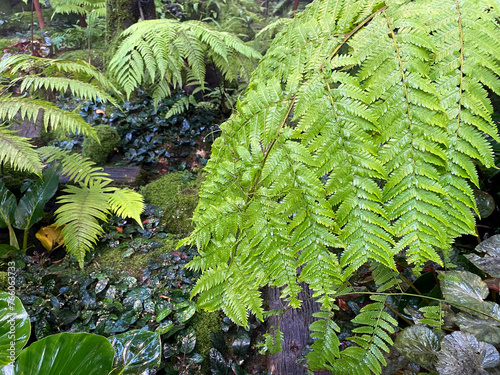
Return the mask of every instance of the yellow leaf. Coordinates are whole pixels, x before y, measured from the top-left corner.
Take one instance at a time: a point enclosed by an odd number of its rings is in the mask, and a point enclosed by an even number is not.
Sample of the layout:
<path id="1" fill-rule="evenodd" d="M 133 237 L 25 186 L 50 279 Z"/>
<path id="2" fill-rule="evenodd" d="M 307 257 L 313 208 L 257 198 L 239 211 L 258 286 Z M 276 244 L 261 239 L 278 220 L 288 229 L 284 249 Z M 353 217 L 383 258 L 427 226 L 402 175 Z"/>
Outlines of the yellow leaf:
<path id="1" fill-rule="evenodd" d="M 57 226 L 57 224 L 52 224 L 52 225 L 40 228 L 40 229 L 36 234 L 36 238 L 38 238 L 46 250 L 50 252 L 56 249 L 64 244 L 64 240 L 61 235 L 61 231 L 64 226 Z"/>

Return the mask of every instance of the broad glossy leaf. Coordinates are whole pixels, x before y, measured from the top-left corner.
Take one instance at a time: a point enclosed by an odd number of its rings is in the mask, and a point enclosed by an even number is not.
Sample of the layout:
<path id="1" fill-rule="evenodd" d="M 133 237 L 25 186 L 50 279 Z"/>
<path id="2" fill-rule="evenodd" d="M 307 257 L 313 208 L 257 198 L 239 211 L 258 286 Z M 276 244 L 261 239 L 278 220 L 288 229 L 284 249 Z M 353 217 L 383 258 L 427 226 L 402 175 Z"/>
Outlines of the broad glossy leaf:
<path id="1" fill-rule="evenodd" d="M 19 229 L 28 229 L 42 218 L 43 214 L 43 209 L 46 203 L 53 197 L 57 190 L 59 182 L 59 174 L 60 170 L 56 164 L 54 164 L 43 172 L 43 180 L 39 179 L 28 188 L 24 195 L 20 200 L 17 206 L 14 216 L 14 226 Z"/>
<path id="2" fill-rule="evenodd" d="M 180 323 L 184 323 L 187 321 L 195 314 L 196 310 L 196 306 L 194 303 L 190 303 L 187 307 L 175 313 L 175 319 Z"/>
<path id="3" fill-rule="evenodd" d="M 114 355 L 114 350 L 112 346 L 105 337 L 97 335 L 85 333 L 59 333 L 61 334 L 52 335 L 34 343 L 22 351 L 14 365 L 14 375 L 60 375 L 64 374 L 71 375 L 108 375 L 112 367 Z"/>
<path id="4" fill-rule="evenodd" d="M 0 367 L 0 375 L 13 375 L 14 373 L 14 369 L 13 365 L 6 365 L 8 366 Z"/>
<path id="5" fill-rule="evenodd" d="M 500 235 L 494 235 L 476 246 L 475 250 L 480 253 L 484 253 L 484 256 L 481 257 L 477 255 L 473 254 L 468 254 L 464 256 L 468 259 L 481 270 L 490 275 L 497 278 L 500 278 Z"/>
<path id="6" fill-rule="evenodd" d="M 17 206 L 17 202 L 15 197 L 13 193 L 8 190 L 5 186 L 2 180 L 0 178 L 0 228 L 4 228 L 8 226 L 13 224 L 14 220 L 14 214 Z"/>
<path id="7" fill-rule="evenodd" d="M 63 226 L 57 226 L 57 224 L 53 224 L 49 226 L 42 227 L 38 230 L 36 234 L 36 238 L 40 241 L 46 250 L 50 252 L 58 248 L 64 244 L 64 240 L 61 233 Z"/>
<path id="8" fill-rule="evenodd" d="M 251 341 L 249 336 L 247 332 L 245 331 L 242 331 L 238 332 L 232 345 L 232 351 L 235 356 L 239 359 L 243 359 L 247 354 L 247 352 L 250 346 Z"/>
<path id="9" fill-rule="evenodd" d="M 31 329 L 29 317 L 19 298 L 6 292 L 0 291 L 0 366 L 5 366 L 12 362 L 15 357 L 17 357 L 28 340 L 31 333 Z M 12 348 L 11 346 L 11 342 L 15 342 Z M 13 354 L 14 358 L 9 357 Z M 12 353 L 9 350 L 13 349 Z"/>
<path id="10" fill-rule="evenodd" d="M 145 371 L 151 369 L 156 366 L 159 366 L 161 357 L 161 342 L 159 333 L 142 330 L 135 330 L 111 337 L 110 336 L 109 340 L 115 350 L 115 355 L 113 365 L 113 369 L 110 375 L 130 375 L 141 374 Z"/>
<path id="11" fill-rule="evenodd" d="M 214 348 L 212 348 L 209 352 L 209 358 L 210 368 L 213 375 L 227 375 L 228 373 L 228 368 L 224 359 L 222 355 L 219 351 Z"/>
<path id="12" fill-rule="evenodd" d="M 500 322 L 494 319 L 485 317 L 477 316 L 465 313 L 461 313 L 457 315 L 455 323 L 459 326 L 461 331 L 472 334 L 479 340 L 494 345 L 500 345 Z"/>
<path id="13" fill-rule="evenodd" d="M 440 375 L 477 374 L 489 374 L 483 369 L 490 368 L 494 368 L 500 364 L 500 355 L 494 346 L 477 340 L 473 335 L 457 331 L 443 338 L 441 345 L 441 350 L 438 354 L 438 359 L 436 367 Z"/>
<path id="14" fill-rule="evenodd" d="M 430 328 L 420 325 L 415 325 L 407 328 L 397 335 L 394 346 L 399 352 L 412 361 L 426 368 L 433 369 L 437 358 L 436 356 L 439 349 L 439 335 Z"/>
<path id="15" fill-rule="evenodd" d="M 0 244 L 0 258 L 4 258 L 8 256 L 9 254 L 17 252 L 19 250 L 15 247 L 10 245 L 2 244 Z"/>

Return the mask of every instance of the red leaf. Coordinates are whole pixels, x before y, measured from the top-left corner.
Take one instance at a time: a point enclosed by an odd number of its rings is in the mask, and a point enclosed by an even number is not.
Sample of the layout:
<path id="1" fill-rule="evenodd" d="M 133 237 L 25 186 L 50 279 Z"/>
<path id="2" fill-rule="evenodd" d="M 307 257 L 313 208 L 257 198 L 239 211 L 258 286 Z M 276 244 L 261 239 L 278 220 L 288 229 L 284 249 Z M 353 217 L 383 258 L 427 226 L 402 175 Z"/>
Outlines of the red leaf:
<path id="1" fill-rule="evenodd" d="M 116 230 L 120 233 L 123 233 L 123 228 L 117 227 L 116 226 Z"/>

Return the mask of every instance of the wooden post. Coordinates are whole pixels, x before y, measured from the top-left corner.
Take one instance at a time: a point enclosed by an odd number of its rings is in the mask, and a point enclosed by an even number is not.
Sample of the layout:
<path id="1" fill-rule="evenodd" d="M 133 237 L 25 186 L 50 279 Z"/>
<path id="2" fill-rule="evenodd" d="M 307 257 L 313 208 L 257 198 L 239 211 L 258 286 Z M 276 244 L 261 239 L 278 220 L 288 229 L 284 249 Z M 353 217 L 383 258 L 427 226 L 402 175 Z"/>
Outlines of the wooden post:
<path id="1" fill-rule="evenodd" d="M 43 29 L 45 26 L 43 18 L 43 16 L 40 5 L 39 0 L 32 0 L 33 2 L 36 13 L 38 20 L 40 29 Z"/>

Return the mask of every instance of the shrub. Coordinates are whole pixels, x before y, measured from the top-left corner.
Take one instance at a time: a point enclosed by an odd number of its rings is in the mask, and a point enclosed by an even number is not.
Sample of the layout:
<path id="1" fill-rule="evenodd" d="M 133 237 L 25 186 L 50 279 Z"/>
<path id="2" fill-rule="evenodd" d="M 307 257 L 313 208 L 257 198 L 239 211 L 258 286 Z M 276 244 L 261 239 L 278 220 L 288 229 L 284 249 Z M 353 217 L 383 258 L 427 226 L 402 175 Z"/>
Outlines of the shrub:
<path id="1" fill-rule="evenodd" d="M 95 127 L 100 144 L 97 141 L 90 137 L 86 138 L 83 144 L 83 148 L 82 152 L 84 157 L 87 157 L 96 163 L 96 165 L 103 165 L 119 143 L 120 142 L 120 138 L 116 130 L 112 127 L 108 125 L 99 125 Z"/>

